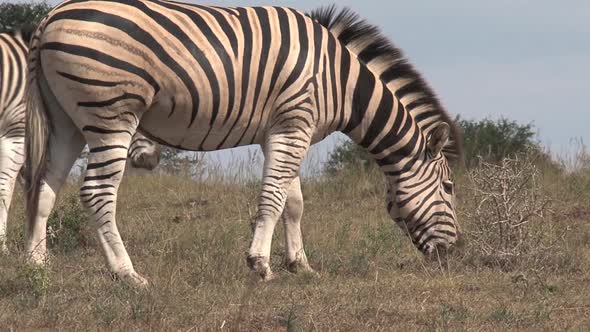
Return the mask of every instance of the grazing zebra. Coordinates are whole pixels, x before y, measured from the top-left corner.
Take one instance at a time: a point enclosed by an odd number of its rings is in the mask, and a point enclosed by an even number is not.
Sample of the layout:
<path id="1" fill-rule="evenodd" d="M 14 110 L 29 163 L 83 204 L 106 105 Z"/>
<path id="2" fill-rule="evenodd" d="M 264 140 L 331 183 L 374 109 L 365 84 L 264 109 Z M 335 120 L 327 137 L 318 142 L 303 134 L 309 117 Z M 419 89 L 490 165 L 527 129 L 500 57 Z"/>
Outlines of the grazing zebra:
<path id="1" fill-rule="evenodd" d="M 0 209 L 0 250 L 7 251 L 6 236 L 7 217 L 16 180 L 24 162 L 25 154 L 25 104 L 24 97 L 26 81 L 26 74 L 28 43 L 35 28 L 34 26 L 27 26 L 12 32 L 0 34 L 0 200 L 1 204 Z M 152 169 L 159 163 L 160 149 L 159 145 L 147 139 L 138 133 L 131 144 L 130 157 L 134 167 Z"/>
<path id="2" fill-rule="evenodd" d="M 387 177 L 389 189 L 389 211 L 396 222 L 405 228 L 421 231 L 409 233 L 417 247 L 427 255 L 438 247 L 450 247 L 457 239 L 453 193 L 449 166 L 442 150 L 449 140 L 451 125 L 440 120 L 426 136 L 396 95 L 332 32 L 308 16 L 293 9 L 278 7 L 222 8 L 167 1 L 73 1 L 60 4 L 44 21 L 33 38 L 29 64 L 31 73 L 27 120 L 27 179 L 31 187 L 27 197 L 29 222 L 32 229 L 27 247 L 34 262 L 41 262 L 45 255 L 43 232 L 57 193 L 69 168 L 86 142 L 90 146 L 89 162 L 80 195 L 94 225 L 108 265 L 112 272 L 132 284 L 144 285 L 148 282 L 135 271 L 117 229 L 115 219 L 117 190 L 120 183 L 132 134 L 137 130 L 159 143 L 187 150 L 209 151 L 253 144 L 261 145 L 265 157 L 261 190 L 247 262 L 264 280 L 272 277 L 269 260 L 272 237 L 276 223 L 282 217 L 290 234 L 287 246 L 289 260 L 302 259 L 299 226 L 303 205 L 298 174 L 301 162 L 310 146 L 336 131 L 341 131 L 370 152 Z"/>

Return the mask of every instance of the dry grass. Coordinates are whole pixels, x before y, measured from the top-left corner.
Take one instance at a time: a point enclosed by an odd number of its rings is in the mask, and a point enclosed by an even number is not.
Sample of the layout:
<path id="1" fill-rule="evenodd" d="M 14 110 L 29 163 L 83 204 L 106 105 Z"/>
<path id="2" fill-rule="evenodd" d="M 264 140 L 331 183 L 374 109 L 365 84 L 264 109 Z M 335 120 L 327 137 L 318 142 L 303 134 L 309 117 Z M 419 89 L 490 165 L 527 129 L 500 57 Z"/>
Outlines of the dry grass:
<path id="1" fill-rule="evenodd" d="M 120 190 L 118 223 L 137 270 L 149 278 L 152 285 L 146 292 L 131 289 L 113 279 L 106 269 L 91 231 L 85 226 L 73 241 L 70 233 L 62 230 L 55 235 L 51 263 L 47 269 L 35 269 L 21 265 L 23 210 L 21 196 L 15 198 L 10 221 L 11 255 L 0 258 L 0 329 L 27 330 L 159 330 L 330 331 L 397 330 L 401 331 L 478 330 L 590 330 L 590 190 L 585 194 L 568 194 L 584 185 L 569 182 L 569 177 L 542 173 L 542 188 L 554 201 L 551 221 L 565 238 L 551 250 L 541 267 L 533 260 L 522 260 L 509 270 L 479 263 L 477 251 L 466 250 L 441 264 L 425 262 L 389 219 L 384 207 L 384 194 L 373 173 L 328 180 L 308 180 L 304 182 L 305 210 L 303 223 L 306 246 L 310 261 L 320 276 L 292 275 L 282 270 L 283 248 L 282 225 L 277 227 L 272 259 L 275 271 L 280 271 L 278 281 L 259 283 L 247 269 L 245 259 L 250 237 L 249 221 L 254 208 L 258 186 L 255 182 L 216 181 L 212 178 L 199 182 L 177 177 L 137 175 L 126 178 Z M 62 225 L 80 213 L 70 199 L 76 192 L 76 186 L 70 184 L 60 199 L 56 225 Z M 471 223 L 464 213 L 475 209 L 462 193 L 462 226 L 469 228 Z M 461 177 L 458 192 L 467 193 L 468 177 Z"/>

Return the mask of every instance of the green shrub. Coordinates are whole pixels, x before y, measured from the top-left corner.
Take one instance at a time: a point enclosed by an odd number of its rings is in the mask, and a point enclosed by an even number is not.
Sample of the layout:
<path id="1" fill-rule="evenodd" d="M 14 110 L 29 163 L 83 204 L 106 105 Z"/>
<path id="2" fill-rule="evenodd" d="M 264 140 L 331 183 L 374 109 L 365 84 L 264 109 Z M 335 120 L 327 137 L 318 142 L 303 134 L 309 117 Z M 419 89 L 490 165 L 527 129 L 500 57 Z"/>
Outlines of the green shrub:
<path id="1" fill-rule="evenodd" d="M 38 24 L 41 19 L 51 10 L 51 6 L 47 2 L 15 3 L 5 2 L 0 4 L 0 33 L 14 30 L 24 25 Z"/>
<path id="2" fill-rule="evenodd" d="M 341 145 L 337 146 L 330 154 L 324 168 L 325 173 L 329 175 L 335 175 L 345 173 L 355 173 L 360 170 L 367 171 L 377 167 L 376 163 L 372 159 L 368 152 L 365 149 L 351 141 L 344 141 Z"/>
<path id="3" fill-rule="evenodd" d="M 53 211 L 48 220 L 47 229 L 47 240 L 49 248 L 57 249 L 65 253 L 69 253 L 88 241 L 83 231 L 83 224 L 87 219 L 86 213 L 84 208 L 81 204 L 78 195 L 74 193 L 69 193 L 64 196 L 57 207 Z"/>
<path id="4" fill-rule="evenodd" d="M 501 118 L 495 121 L 489 119 L 479 120 L 458 120 L 457 123 L 461 129 L 463 134 L 463 146 L 465 163 L 468 168 L 475 166 L 481 157 L 485 161 L 495 163 L 501 162 L 505 157 L 512 157 L 517 154 L 532 151 L 542 153 L 543 149 L 535 139 L 536 135 L 533 124 L 520 124 L 505 118 Z"/>
<path id="5" fill-rule="evenodd" d="M 18 278 L 23 281 L 32 293 L 35 298 L 39 298 L 45 295 L 51 284 L 51 280 L 49 272 L 46 268 L 42 266 L 32 265 L 27 264 L 20 268 Z"/>

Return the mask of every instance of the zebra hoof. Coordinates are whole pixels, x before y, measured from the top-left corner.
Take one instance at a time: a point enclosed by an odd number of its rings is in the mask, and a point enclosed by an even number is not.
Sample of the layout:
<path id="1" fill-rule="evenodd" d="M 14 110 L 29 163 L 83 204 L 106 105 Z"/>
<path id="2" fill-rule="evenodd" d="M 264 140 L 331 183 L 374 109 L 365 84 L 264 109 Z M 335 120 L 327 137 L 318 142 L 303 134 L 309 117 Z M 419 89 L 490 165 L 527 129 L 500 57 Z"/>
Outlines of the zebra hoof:
<path id="1" fill-rule="evenodd" d="M 254 272 L 259 275 L 262 281 L 269 281 L 274 279 L 274 276 L 270 268 L 269 261 L 268 257 L 254 256 L 247 256 L 247 263 L 250 269 Z"/>
<path id="2" fill-rule="evenodd" d="M 49 258 L 46 252 L 42 253 L 38 251 L 33 251 L 28 254 L 26 260 L 27 263 L 32 265 L 39 266 L 44 266 L 48 264 Z"/>
<path id="3" fill-rule="evenodd" d="M 135 272 L 131 272 L 121 277 L 120 279 L 130 286 L 135 288 L 144 289 L 148 287 L 149 286 L 149 282 L 143 277 L 137 273 Z"/>
<path id="4" fill-rule="evenodd" d="M 304 262 L 296 260 L 287 264 L 287 269 L 290 273 L 297 274 L 305 273 L 314 275 L 315 276 L 319 276 L 319 274 L 306 262 Z"/>

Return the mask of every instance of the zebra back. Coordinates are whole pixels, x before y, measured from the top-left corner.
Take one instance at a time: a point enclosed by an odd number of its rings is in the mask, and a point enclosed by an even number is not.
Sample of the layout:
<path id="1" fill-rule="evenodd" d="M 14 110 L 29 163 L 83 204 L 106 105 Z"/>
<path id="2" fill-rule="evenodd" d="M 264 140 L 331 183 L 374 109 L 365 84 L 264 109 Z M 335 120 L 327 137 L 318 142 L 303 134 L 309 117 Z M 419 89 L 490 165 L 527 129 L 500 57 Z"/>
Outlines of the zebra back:
<path id="1" fill-rule="evenodd" d="M 30 36 L 21 30 L 16 30 L 9 33 L 4 33 L 0 34 L 0 111 L 3 117 L 8 110 L 13 110 L 22 103 L 25 89 L 25 85 L 27 46 L 22 36 Z"/>

